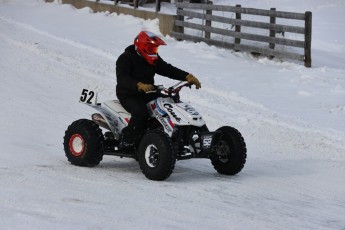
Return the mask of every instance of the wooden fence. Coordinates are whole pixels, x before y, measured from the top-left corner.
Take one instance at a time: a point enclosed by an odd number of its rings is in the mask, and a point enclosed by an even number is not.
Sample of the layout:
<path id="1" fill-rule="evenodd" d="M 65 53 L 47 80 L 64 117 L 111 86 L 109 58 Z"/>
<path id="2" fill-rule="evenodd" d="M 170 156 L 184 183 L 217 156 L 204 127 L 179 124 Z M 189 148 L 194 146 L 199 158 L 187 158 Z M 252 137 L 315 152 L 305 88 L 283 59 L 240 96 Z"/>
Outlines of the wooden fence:
<path id="1" fill-rule="evenodd" d="M 298 13 L 278 11 L 273 8 L 266 10 L 240 7 L 241 5 L 232 6 L 205 4 L 196 4 L 177 2 L 177 20 L 175 20 L 175 25 L 174 30 L 171 34 L 174 38 L 185 40 L 190 40 L 196 42 L 204 42 L 208 44 L 240 51 L 249 52 L 267 56 L 271 58 L 276 57 L 303 61 L 306 67 L 311 67 L 311 43 L 312 21 L 312 12 Z M 259 16 L 267 17 L 264 22 L 259 20 L 255 21 L 242 19 L 249 15 L 254 17 Z M 232 38 L 232 42 L 216 39 L 214 35 L 219 35 Z M 212 25 L 217 23 L 222 23 L 228 25 L 227 28 L 219 28 Z M 284 24 L 276 24 L 277 18 L 290 22 L 288 25 Z M 202 35 L 188 34 L 186 30 L 198 31 Z M 225 12 L 232 12 L 233 18 L 224 16 Z M 294 22 L 302 24 L 297 26 L 293 24 Z M 195 18 L 202 22 L 197 24 Z M 286 35 L 292 35 L 290 39 Z M 219 13 L 216 16 L 215 11 Z"/>
<path id="2" fill-rule="evenodd" d="M 155 8 L 155 12 L 160 12 L 161 6 L 161 0 L 155 0 L 156 7 Z M 134 9 L 137 9 L 139 6 L 139 0 L 134 0 L 130 2 L 125 2 L 127 3 L 131 3 L 129 4 L 133 5 Z M 114 0 L 114 4 L 117 5 L 120 0 Z M 101 0 L 96 0 L 96 2 L 98 2 Z"/>

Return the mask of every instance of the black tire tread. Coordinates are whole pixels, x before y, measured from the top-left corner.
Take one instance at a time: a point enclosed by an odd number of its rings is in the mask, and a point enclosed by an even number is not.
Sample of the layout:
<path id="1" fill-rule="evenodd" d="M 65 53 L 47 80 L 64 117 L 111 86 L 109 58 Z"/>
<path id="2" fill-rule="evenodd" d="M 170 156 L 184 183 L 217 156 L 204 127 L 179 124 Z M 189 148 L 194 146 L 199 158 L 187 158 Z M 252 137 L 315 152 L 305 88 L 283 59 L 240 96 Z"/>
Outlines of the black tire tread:
<path id="1" fill-rule="evenodd" d="M 97 124 L 90 120 L 86 119 L 80 119 L 73 122 L 68 128 L 65 132 L 64 141 L 64 146 L 65 154 L 69 162 L 74 165 L 81 166 L 92 167 L 98 165 L 103 158 L 103 145 L 104 137 L 102 131 Z M 76 133 L 81 135 L 86 143 L 86 149 L 82 156 L 78 157 L 75 156 L 70 153 L 69 144 L 69 140 L 71 136 Z"/>
<path id="2" fill-rule="evenodd" d="M 151 130 L 145 133 L 139 146 L 138 152 L 138 156 L 140 168 L 142 172 L 147 178 L 151 180 L 162 181 L 168 178 L 172 173 L 175 167 L 176 159 L 176 151 L 174 151 L 170 137 L 165 133 L 161 130 L 157 129 L 155 130 Z M 147 144 L 147 142 L 154 142 L 155 145 L 164 149 L 164 151 L 160 151 L 165 153 L 168 160 L 161 162 L 163 164 L 158 167 L 153 169 L 147 166 L 144 154 Z"/>
<path id="3" fill-rule="evenodd" d="M 246 162 L 247 152 L 246 145 L 243 137 L 240 132 L 236 129 L 232 127 L 228 126 L 224 126 L 220 128 L 216 131 L 221 131 L 223 134 L 222 140 L 227 141 L 230 146 L 231 150 L 230 153 L 231 151 L 230 161 L 229 161 L 225 163 L 221 162 L 218 158 L 214 157 L 211 158 L 211 162 L 217 172 L 221 174 L 230 175 L 234 175 L 240 172 L 243 168 Z"/>

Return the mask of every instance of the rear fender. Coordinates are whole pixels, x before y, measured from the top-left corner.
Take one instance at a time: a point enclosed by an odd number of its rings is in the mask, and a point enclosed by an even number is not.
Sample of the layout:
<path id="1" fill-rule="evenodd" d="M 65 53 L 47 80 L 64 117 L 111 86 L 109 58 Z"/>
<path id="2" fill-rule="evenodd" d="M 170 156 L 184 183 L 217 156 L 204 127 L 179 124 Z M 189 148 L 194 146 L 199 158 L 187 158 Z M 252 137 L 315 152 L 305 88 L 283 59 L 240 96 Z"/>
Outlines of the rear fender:
<path id="1" fill-rule="evenodd" d="M 118 139 L 123 128 L 127 126 L 130 119 L 130 115 L 121 105 L 117 100 L 108 101 L 101 103 L 97 103 L 97 92 L 91 91 L 93 90 L 83 89 L 80 98 L 79 102 L 87 105 L 95 109 L 100 113 L 101 117 L 97 116 L 97 114 L 92 115 L 93 120 L 102 127 L 110 130 L 114 135 L 116 139 Z"/>

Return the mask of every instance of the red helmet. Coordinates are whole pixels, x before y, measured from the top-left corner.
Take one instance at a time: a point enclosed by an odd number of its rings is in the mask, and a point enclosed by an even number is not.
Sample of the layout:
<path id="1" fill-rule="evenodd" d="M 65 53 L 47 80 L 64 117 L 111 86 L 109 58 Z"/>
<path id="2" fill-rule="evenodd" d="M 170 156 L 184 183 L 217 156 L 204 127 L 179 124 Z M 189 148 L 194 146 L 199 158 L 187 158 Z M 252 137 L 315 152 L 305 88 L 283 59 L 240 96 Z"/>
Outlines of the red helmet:
<path id="1" fill-rule="evenodd" d="M 134 41 L 134 44 L 136 48 L 136 50 L 149 64 L 154 65 L 158 59 L 158 47 L 161 45 L 166 45 L 166 43 L 155 34 L 147 31 L 141 31 L 137 36 Z"/>

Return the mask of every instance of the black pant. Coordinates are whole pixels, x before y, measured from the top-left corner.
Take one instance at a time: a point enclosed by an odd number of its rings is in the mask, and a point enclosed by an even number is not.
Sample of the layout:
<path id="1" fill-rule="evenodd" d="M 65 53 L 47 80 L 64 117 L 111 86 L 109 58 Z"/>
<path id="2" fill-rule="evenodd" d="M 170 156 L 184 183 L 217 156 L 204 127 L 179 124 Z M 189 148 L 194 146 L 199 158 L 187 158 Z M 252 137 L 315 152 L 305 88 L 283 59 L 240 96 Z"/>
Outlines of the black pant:
<path id="1" fill-rule="evenodd" d="M 120 99 L 120 102 L 124 109 L 131 114 L 131 118 L 127 127 L 123 131 L 123 141 L 128 143 L 133 142 L 141 136 L 144 130 L 147 121 L 149 117 L 149 113 L 146 104 L 151 101 L 157 98 L 160 95 L 153 93 L 148 94 L 143 94 L 139 96 L 131 96 L 124 98 Z"/>

